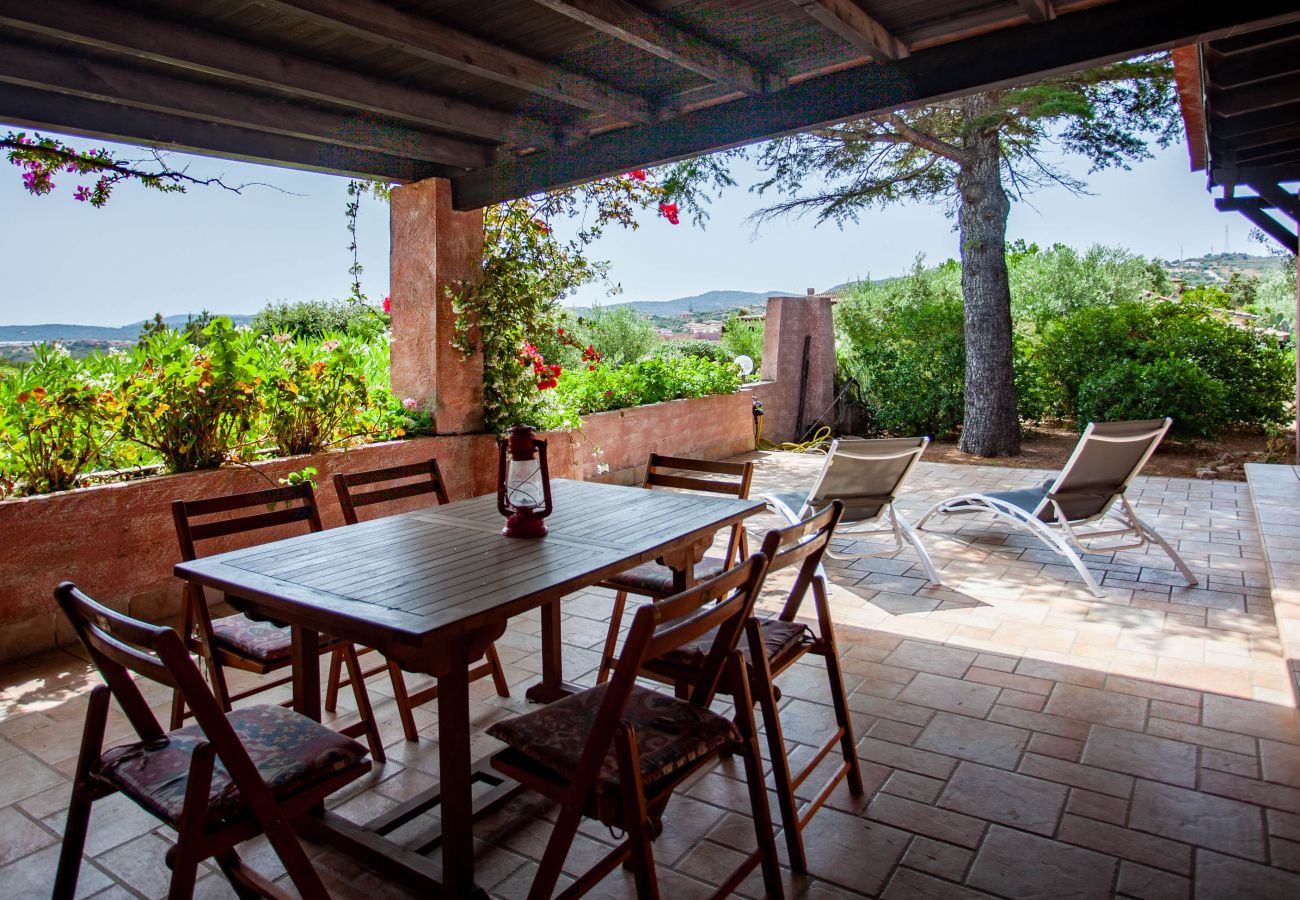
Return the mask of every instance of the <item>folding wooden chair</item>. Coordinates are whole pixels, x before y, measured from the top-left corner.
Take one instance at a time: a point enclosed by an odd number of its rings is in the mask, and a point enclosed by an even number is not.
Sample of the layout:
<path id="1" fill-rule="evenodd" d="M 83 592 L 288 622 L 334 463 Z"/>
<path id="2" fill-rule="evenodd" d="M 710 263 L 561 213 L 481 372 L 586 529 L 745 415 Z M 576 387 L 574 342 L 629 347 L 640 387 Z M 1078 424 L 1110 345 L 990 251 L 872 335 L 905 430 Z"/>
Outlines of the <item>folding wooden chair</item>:
<path id="1" fill-rule="evenodd" d="M 748 499 L 753 473 L 753 462 L 737 463 L 664 456 L 652 453 L 648 462 L 643 486 L 647 488 L 662 487 L 725 495 L 742 499 Z M 628 595 L 633 594 L 658 599 L 671 595 L 674 588 L 673 572 L 669 567 L 655 563 L 647 563 L 624 572 L 599 585 L 615 590 L 616 595 L 597 678 L 598 684 L 606 681 L 617 660 L 615 652 Z M 724 557 L 706 556 L 694 568 L 695 579 L 707 579 L 723 572 L 748 554 L 747 534 L 742 523 L 733 526 Z M 704 475 L 723 475 L 726 479 L 700 477 Z"/>
<path id="2" fill-rule="evenodd" d="M 438 504 L 446 504 L 449 498 L 435 458 L 426 462 L 388 467 L 364 472 L 335 474 L 333 480 L 345 521 L 349 526 L 359 521 L 358 508 L 396 501 L 404 498 L 433 493 Z M 389 673 L 405 736 L 408 741 L 418 741 L 419 737 L 412 711 L 413 707 L 435 699 L 439 691 L 436 684 L 414 694 L 408 694 L 402 669 L 394 662 L 388 659 L 385 664 L 366 671 L 363 677 L 368 677 L 386 669 Z M 489 644 L 485 662 L 472 668 L 469 673 L 470 682 L 490 675 L 498 696 L 509 697 L 509 689 L 495 645 Z M 325 704 L 326 711 L 334 711 L 338 689 L 352 681 L 339 679 L 340 659 L 336 656 L 331 659 L 331 676 Z M 354 490 L 363 486 L 387 485 L 363 491 Z"/>
<path id="3" fill-rule="evenodd" d="M 845 777 L 852 795 L 864 793 L 829 604 L 822 561 L 844 509 L 837 499 L 820 512 L 795 525 L 767 533 L 761 551 L 772 560 L 768 573 L 797 566 L 799 573 L 777 618 L 751 618 L 746 624 L 747 644 L 741 646 L 746 658 L 749 686 L 761 710 L 773 771 L 773 780 L 781 815 L 791 868 L 799 873 L 807 870 L 802 830 Z M 773 680 L 808 653 L 823 658 L 837 728 L 798 773 L 791 773 L 778 707 L 780 695 Z M 716 635 L 711 634 L 646 663 L 642 673 L 676 686 L 679 697 L 699 683 Z M 837 746 L 843 759 L 801 812 L 795 792 Z M 795 620 L 811 587 L 818 624 L 813 630 Z M 739 699 L 741 694 L 725 679 L 719 691 Z"/>
<path id="4" fill-rule="evenodd" d="M 624 860 L 630 860 L 639 898 L 658 897 L 651 841 L 663 830 L 662 817 L 673 792 L 683 781 L 724 753 L 736 753 L 743 759 L 758 849 L 747 857 L 714 896 L 727 896 L 756 865 L 761 865 L 768 897 L 781 898 L 783 894 L 743 658 L 736 647 L 762 582 L 768 560 L 760 553 L 716 577 L 673 597 L 640 607 L 635 616 L 611 681 L 554 702 L 534 712 L 492 724 L 487 733 L 509 745 L 490 760 L 494 768 L 560 804 L 562 808 L 529 893 L 530 900 L 550 897 L 583 816 L 626 831 L 626 839 L 564 892 L 565 897 L 585 893 Z M 689 699 L 676 698 L 636 684 L 642 666 L 711 632 L 717 633 Z M 735 693 L 734 719 L 710 711 L 709 707 L 724 674 Z"/>
<path id="5" fill-rule="evenodd" d="M 119 791 L 177 831 L 177 843 L 165 855 L 172 872 L 169 898 L 191 898 L 200 862 L 213 857 L 241 898 L 291 896 L 241 861 L 234 846 L 261 833 L 266 835 L 301 897 L 315 899 L 329 896 L 294 832 L 292 822 L 322 803 L 327 796 L 367 773 L 372 768 L 362 744 L 281 706 L 259 705 L 226 713 L 208 689 L 181 636 L 172 629 L 143 623 L 104 607 L 65 582 L 55 588 L 56 599 L 106 682 L 91 691 L 53 892 L 53 900 L 72 900 L 75 892 L 93 802 Z M 132 672 L 182 693 L 197 723 L 165 733 L 133 678 Z M 103 750 L 110 698 L 115 698 L 139 737 L 138 742 Z"/>
<path id="6" fill-rule="evenodd" d="M 268 621 L 257 621 L 241 613 L 213 620 L 201 585 L 185 583 L 183 635 L 190 649 L 205 661 L 212 688 L 221 707 L 229 712 L 234 702 L 290 682 L 292 675 L 266 682 L 232 695 L 226 681 L 226 667 L 265 675 L 292 667 L 291 629 Z M 302 484 L 207 499 L 173 501 L 172 510 L 183 561 L 197 558 L 196 543 L 234 534 L 243 534 L 288 524 L 305 523 L 309 532 L 323 530 L 311 485 Z M 349 642 L 325 638 L 320 645 L 322 654 L 328 652 L 347 664 L 361 721 L 342 730 L 350 737 L 365 733 L 372 757 L 383 763 L 386 759 L 354 645 Z M 170 727 L 179 728 L 187 716 L 182 692 L 175 693 Z"/>

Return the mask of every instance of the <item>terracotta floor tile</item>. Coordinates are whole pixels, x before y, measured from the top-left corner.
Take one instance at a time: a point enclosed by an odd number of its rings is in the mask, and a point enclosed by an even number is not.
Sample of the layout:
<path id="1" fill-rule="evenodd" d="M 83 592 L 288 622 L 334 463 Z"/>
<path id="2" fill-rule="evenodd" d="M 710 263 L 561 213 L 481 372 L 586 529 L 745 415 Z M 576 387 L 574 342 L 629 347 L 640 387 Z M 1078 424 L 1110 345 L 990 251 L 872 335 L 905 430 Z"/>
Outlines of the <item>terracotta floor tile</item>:
<path id="1" fill-rule="evenodd" d="M 1129 800 L 1074 787 L 1070 792 L 1066 807 L 1067 812 L 1116 825 L 1124 825 L 1128 817 Z"/>
<path id="2" fill-rule="evenodd" d="M 1200 765 L 1204 768 L 1229 773 L 1248 778 L 1260 778 L 1260 763 L 1254 756 L 1234 753 L 1210 748 L 1202 748 L 1200 752 Z"/>
<path id="3" fill-rule="evenodd" d="M 1043 710 L 1049 714 L 1140 731 L 1145 724 L 1149 701 L 1143 698 L 1127 694 L 1069 684 L 1057 684 Z"/>
<path id="4" fill-rule="evenodd" d="M 1182 875 L 1190 875 L 1192 866 L 1192 850 L 1190 846 L 1089 818 L 1084 818 L 1066 813 L 1056 835 L 1057 839 L 1124 859 L 1172 871 Z"/>
<path id="5" fill-rule="evenodd" d="M 1131 794 L 1134 780 L 1130 775 L 1050 757 L 1031 753 L 1024 756 L 1018 770 L 1023 774 L 1121 798 L 1128 798 Z"/>
<path id="6" fill-rule="evenodd" d="M 915 870 L 906 868 L 899 868 L 882 896 L 883 900 L 936 900 L 941 897 L 945 900 L 986 900 L 992 895 L 954 884 Z"/>
<path id="7" fill-rule="evenodd" d="M 912 842 L 902 860 L 902 865 L 954 882 L 961 882 L 974 856 L 972 851 L 925 837 L 917 837 Z"/>
<path id="8" fill-rule="evenodd" d="M 957 648 L 953 648 L 911 640 L 905 640 L 884 660 L 887 664 L 922 672 L 960 678 L 967 672 L 976 657 L 975 653 Z"/>
<path id="9" fill-rule="evenodd" d="M 909 840 L 907 833 L 892 827 L 824 808 L 808 823 L 803 832 L 806 853 L 810 872 L 818 878 L 855 890 L 871 893 L 879 893 L 893 867 L 903 855 Z"/>
<path id="10" fill-rule="evenodd" d="M 1099 725 L 1094 726 L 1084 748 L 1081 762 L 1089 766 L 1190 787 L 1196 784 L 1197 749 L 1193 745 L 1154 736 Z"/>
<path id="11" fill-rule="evenodd" d="M 1109 897 L 1117 863 L 1114 858 L 1045 838 L 994 825 L 978 853 L 967 880 L 969 886 L 990 891 L 1017 900 L 1091 900 Z"/>
<path id="12" fill-rule="evenodd" d="M 1300 747 L 1269 740 L 1260 740 L 1260 746 L 1262 767 L 1265 780 L 1300 788 Z M 1238 772 L 1234 774 L 1250 775 L 1245 772 Z"/>
<path id="13" fill-rule="evenodd" d="M 942 790 L 945 784 L 943 780 L 907 772 L 895 771 L 881 788 L 883 792 L 927 804 L 932 804 Z"/>
<path id="14" fill-rule="evenodd" d="M 871 803 L 867 812 L 868 818 L 898 826 L 935 839 L 969 848 L 977 847 L 987 824 L 980 819 L 888 794 L 881 793 Z"/>
<path id="15" fill-rule="evenodd" d="M 1133 797 L 1130 825 L 1134 829 L 1202 847 L 1262 861 L 1266 854 L 1263 832 L 1263 809 L 1226 798 L 1216 797 L 1174 786 L 1139 780 Z"/>
<path id="16" fill-rule="evenodd" d="M 900 700 L 933 709 L 959 713 L 979 717 L 986 716 L 998 696 L 998 689 L 989 685 L 973 684 L 957 679 L 921 672 L 899 695 Z"/>
<path id="17" fill-rule="evenodd" d="M 1121 863 L 1117 892 L 1141 900 L 1185 900 L 1190 896 L 1191 882 L 1189 878 L 1146 866 L 1126 860 Z"/>
<path id="18" fill-rule="evenodd" d="M 1054 832 L 1068 793 L 1066 787 L 1050 782 L 963 761 L 950 779 L 939 801 L 941 807 L 995 822 L 1000 822 L 1046 835 Z"/>
<path id="19" fill-rule="evenodd" d="M 1015 767 L 1029 739 L 1029 731 L 1011 726 L 940 712 L 928 724 L 915 742 L 915 746 L 950 756 L 1008 769 Z"/>
<path id="20" fill-rule="evenodd" d="M 1293 788 L 1213 770 L 1207 770 L 1202 773 L 1199 786 L 1203 792 L 1230 797 L 1258 805 L 1271 807 L 1295 814 L 1300 814 L 1300 790 Z"/>
<path id="21" fill-rule="evenodd" d="M 1206 850 L 1199 850 L 1197 856 L 1194 896 L 1199 900 L 1210 900 L 1227 897 L 1248 897 L 1252 900 L 1291 900 L 1300 895 L 1300 875 L 1268 867 Z"/>

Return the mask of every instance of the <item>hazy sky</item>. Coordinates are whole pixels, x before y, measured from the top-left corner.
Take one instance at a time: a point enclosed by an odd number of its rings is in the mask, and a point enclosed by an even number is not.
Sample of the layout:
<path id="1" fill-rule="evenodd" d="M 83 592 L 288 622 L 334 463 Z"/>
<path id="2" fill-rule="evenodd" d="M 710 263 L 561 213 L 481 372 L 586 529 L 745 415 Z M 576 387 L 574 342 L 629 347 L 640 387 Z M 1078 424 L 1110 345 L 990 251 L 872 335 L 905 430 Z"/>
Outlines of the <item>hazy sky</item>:
<path id="1" fill-rule="evenodd" d="M 121 185 L 107 207 L 97 210 L 71 199 L 77 177 L 66 176 L 53 195 L 37 198 L 22 191 L 18 169 L 0 163 L 0 265 L 3 271 L 0 324 L 74 323 L 122 325 L 152 316 L 199 312 L 252 313 L 270 300 L 344 297 L 349 290 L 344 178 L 180 155 L 197 176 L 223 175 L 228 183 L 266 182 L 274 188 L 250 186 L 240 195 L 214 188 L 191 188 L 187 195 L 163 195 L 132 185 Z M 897 206 L 868 213 L 856 227 L 813 226 L 810 220 L 783 220 L 764 225 L 756 237 L 745 218 L 763 203 L 743 189 L 747 183 L 741 171 L 740 185 L 713 205 L 711 221 L 703 232 L 684 219 L 677 227 L 648 212 L 637 232 L 612 231 L 593 249 L 593 257 L 612 260 L 611 277 L 623 285 L 622 301 L 670 299 L 716 289 L 803 291 L 807 287 L 824 288 L 856 278 L 894 276 L 906 270 L 919 253 L 935 263 L 957 254 L 957 236 L 940 208 Z M 1189 173 L 1185 147 L 1179 144 L 1128 171 L 1109 171 L 1088 177 L 1092 196 L 1076 197 L 1058 187 L 1013 205 L 1008 237 L 1083 247 L 1096 243 L 1124 246 L 1146 255 L 1173 258 L 1223 250 L 1228 249 L 1262 255 L 1264 248 L 1248 239 L 1249 225 L 1242 216 L 1215 211 L 1202 173 Z M 363 203 L 359 232 L 366 293 L 376 299 L 388 292 L 388 218 L 386 205 L 369 199 Z M 605 298 L 605 288 L 591 287 L 570 302 L 590 303 Z M 1082 176 L 1087 166 L 1072 159 L 1067 167 Z"/>

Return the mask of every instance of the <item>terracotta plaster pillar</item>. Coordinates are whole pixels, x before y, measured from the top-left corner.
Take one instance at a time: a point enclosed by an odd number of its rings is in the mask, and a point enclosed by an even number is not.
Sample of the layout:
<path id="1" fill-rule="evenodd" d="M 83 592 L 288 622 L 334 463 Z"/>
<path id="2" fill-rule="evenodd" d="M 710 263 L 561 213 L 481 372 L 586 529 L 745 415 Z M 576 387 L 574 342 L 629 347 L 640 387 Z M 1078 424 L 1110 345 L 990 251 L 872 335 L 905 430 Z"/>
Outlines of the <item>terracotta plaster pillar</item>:
<path id="1" fill-rule="evenodd" d="M 483 429 L 482 391 L 484 366 L 479 354 L 467 360 L 452 346 L 455 318 L 447 288 L 480 278 L 483 243 L 483 211 L 459 212 L 452 208 L 450 182 L 436 178 L 394 188 L 391 195 L 390 297 L 392 326 L 391 375 L 393 392 L 400 398 L 411 397 L 433 414 L 438 434 L 480 433 Z"/>
<path id="2" fill-rule="evenodd" d="M 807 297 L 772 297 L 767 300 L 761 378 L 775 383 L 773 387 L 763 392 L 765 437 L 773 441 L 799 441 L 818 422 L 829 416 L 834 394 L 834 380 L 836 368 L 834 329 L 831 298 L 810 293 Z M 804 362 L 807 357 L 807 376 L 804 380 Z M 802 421 L 799 415 L 802 389 Z"/>

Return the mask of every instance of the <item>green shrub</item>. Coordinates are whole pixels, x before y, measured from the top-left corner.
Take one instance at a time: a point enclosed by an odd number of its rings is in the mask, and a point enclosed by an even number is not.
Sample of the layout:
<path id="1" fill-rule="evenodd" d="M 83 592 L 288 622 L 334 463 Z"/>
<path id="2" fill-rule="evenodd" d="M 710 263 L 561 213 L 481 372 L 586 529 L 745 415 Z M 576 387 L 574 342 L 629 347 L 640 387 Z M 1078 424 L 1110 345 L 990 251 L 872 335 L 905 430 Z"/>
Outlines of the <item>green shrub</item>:
<path id="1" fill-rule="evenodd" d="M 1224 383 L 1205 373 L 1195 362 L 1176 356 L 1144 363 L 1133 360 L 1115 361 L 1099 374 L 1086 377 L 1080 387 L 1076 419 L 1080 427 L 1090 421 L 1113 421 L 1133 419 L 1153 419 L 1171 416 L 1175 422 L 1175 433 L 1189 437 L 1213 437 L 1222 427 L 1229 415 L 1228 390 Z"/>
<path id="2" fill-rule="evenodd" d="M 14 493 L 20 488 L 25 493 L 43 493 L 74 488 L 78 476 L 101 465 L 105 448 L 115 435 L 121 413 L 120 395 L 114 390 L 113 359 L 97 355 L 83 362 L 72 359 L 60 346 L 39 345 L 33 363 L 21 371 L 12 371 L 0 381 L 0 496 Z"/>
<path id="3" fill-rule="evenodd" d="M 686 339 L 688 340 L 662 340 L 654 347 L 653 354 L 656 358 L 667 358 L 671 359 L 688 357 L 705 359 L 720 363 L 730 363 L 734 357 L 730 356 L 721 342 L 702 340 Z"/>
<path id="4" fill-rule="evenodd" d="M 582 336 L 581 343 L 593 345 L 606 363 L 612 366 L 620 366 L 637 361 L 649 355 L 659 339 L 652 323 L 631 306 L 624 305 L 612 307 L 595 307 L 579 320 L 579 332 Z"/>
<path id="5" fill-rule="evenodd" d="M 734 364 L 723 364 L 697 357 L 647 359 L 616 367 L 601 364 L 594 370 L 569 370 L 560 375 L 558 384 L 548 397 L 548 415 L 540 424 L 546 428 L 576 427 L 578 416 L 670 400 L 733 393 L 740 388 L 740 375 Z"/>
<path id="6" fill-rule="evenodd" d="M 963 416 L 964 351 L 963 316 L 959 285 L 948 269 L 923 270 L 918 263 L 910 277 L 883 284 L 859 285 L 835 309 L 841 377 L 854 381 L 848 396 L 859 406 L 869 433 L 950 435 L 955 432 Z"/>
<path id="7" fill-rule="evenodd" d="M 761 321 L 745 321 L 733 316 L 728 320 L 723 329 L 720 342 L 730 361 L 741 355 L 749 356 L 754 362 L 755 374 L 760 369 L 764 345 L 765 323 Z"/>
<path id="8" fill-rule="evenodd" d="M 1168 295 L 1172 290 L 1172 284 L 1162 266 L 1124 249 L 1094 245 L 1082 253 L 1060 243 L 1044 251 L 1035 245 L 1017 241 L 1008 248 L 1007 259 L 1013 314 L 1022 328 L 1037 328 L 1050 320 L 1083 308 L 1121 303 L 1138 299 L 1145 292 Z"/>
<path id="9" fill-rule="evenodd" d="M 257 313 L 249 323 L 251 330 L 261 335 L 287 334 L 304 339 L 323 339 L 328 335 L 346 333 L 367 341 L 377 337 L 388 327 L 388 317 L 359 302 L 332 300 L 271 303 Z"/>

